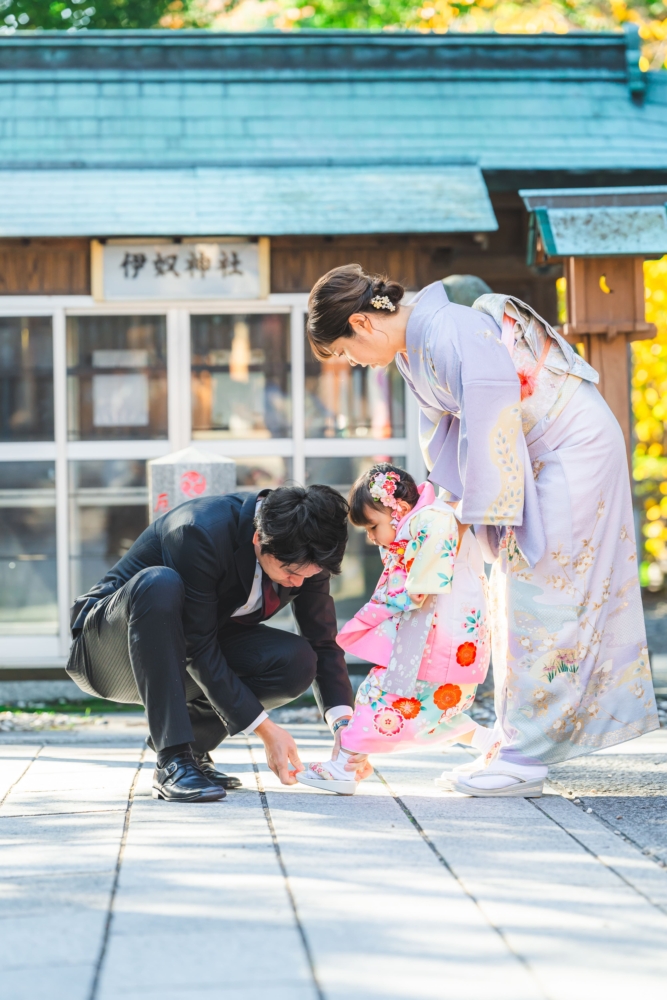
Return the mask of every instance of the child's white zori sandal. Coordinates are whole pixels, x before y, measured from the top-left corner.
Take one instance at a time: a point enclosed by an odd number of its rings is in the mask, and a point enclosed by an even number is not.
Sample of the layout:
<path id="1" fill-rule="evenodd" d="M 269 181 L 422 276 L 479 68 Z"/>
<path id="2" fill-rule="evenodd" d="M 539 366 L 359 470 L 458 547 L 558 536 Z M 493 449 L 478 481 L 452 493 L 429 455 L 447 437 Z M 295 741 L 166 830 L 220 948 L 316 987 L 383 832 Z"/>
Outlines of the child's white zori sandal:
<path id="1" fill-rule="evenodd" d="M 457 776 L 453 783 L 453 790 L 473 797 L 541 797 L 548 770 L 544 764 L 524 765 L 503 760 L 498 757 L 487 766 L 479 768 L 471 774 Z"/>
<path id="2" fill-rule="evenodd" d="M 335 793 L 341 795 L 353 795 L 356 791 L 359 783 L 356 779 L 353 772 L 344 772 L 344 763 L 338 766 L 338 761 L 328 761 L 323 764 L 318 762 L 312 763 L 303 771 L 296 774 L 297 780 L 306 785 L 323 791 Z"/>

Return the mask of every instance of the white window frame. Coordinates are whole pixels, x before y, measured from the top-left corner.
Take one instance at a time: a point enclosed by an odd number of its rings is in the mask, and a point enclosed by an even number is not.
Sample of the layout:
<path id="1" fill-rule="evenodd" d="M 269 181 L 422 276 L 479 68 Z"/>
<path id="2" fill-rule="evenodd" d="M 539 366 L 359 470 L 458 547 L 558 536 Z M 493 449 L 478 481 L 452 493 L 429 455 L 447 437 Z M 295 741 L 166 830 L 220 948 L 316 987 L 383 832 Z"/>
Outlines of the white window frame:
<path id="1" fill-rule="evenodd" d="M 308 296 L 301 294 L 273 294 L 262 300 L 213 300 L 98 302 L 90 296 L 9 296 L 0 298 L 0 316 L 50 316 L 53 330 L 54 438 L 52 442 L 0 442 L 0 477 L 3 461 L 55 461 L 56 474 L 56 512 L 58 619 L 57 635 L 0 635 L 0 667 L 64 665 L 69 650 L 70 568 L 69 535 L 69 486 L 68 463 L 73 460 L 99 459 L 102 444 L 105 459 L 152 459 L 191 444 L 190 315 L 282 312 L 290 315 L 292 418 L 291 438 L 195 440 L 196 447 L 229 456 L 272 455 L 292 458 L 292 480 L 304 483 L 307 457 L 354 457 L 376 454 L 405 456 L 407 468 L 418 482 L 426 476 L 418 440 L 418 407 L 406 390 L 406 437 L 386 439 L 356 438 L 305 438 L 305 374 L 304 333 Z M 166 316 L 167 345 L 168 439 L 160 440 L 67 441 L 67 376 L 66 325 L 68 316 L 136 315 L 141 313 Z"/>

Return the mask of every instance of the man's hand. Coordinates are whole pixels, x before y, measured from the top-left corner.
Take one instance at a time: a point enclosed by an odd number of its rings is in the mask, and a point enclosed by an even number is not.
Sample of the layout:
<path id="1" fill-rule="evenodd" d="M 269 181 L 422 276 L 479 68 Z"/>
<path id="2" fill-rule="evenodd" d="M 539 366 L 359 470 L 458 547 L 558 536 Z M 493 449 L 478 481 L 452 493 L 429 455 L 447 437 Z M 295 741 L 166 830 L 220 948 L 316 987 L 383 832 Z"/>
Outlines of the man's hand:
<path id="1" fill-rule="evenodd" d="M 295 773 L 305 770 L 300 760 L 296 743 L 288 732 L 269 719 L 266 719 L 256 727 L 255 732 L 264 743 L 267 763 L 272 772 L 278 776 L 282 784 L 291 785 L 296 783 Z M 290 763 L 294 765 L 293 770 L 289 768 Z"/>
<path id="2" fill-rule="evenodd" d="M 346 751 L 349 754 L 348 761 L 345 765 L 345 770 L 356 772 L 355 777 L 358 782 L 370 776 L 373 772 L 373 766 L 369 763 L 367 754 L 356 754 Z M 332 753 L 332 760 L 337 760 L 341 746 L 341 741 L 346 728 L 342 726 L 336 731 L 334 749 Z M 351 716 L 343 716 L 340 718 L 351 718 Z"/>

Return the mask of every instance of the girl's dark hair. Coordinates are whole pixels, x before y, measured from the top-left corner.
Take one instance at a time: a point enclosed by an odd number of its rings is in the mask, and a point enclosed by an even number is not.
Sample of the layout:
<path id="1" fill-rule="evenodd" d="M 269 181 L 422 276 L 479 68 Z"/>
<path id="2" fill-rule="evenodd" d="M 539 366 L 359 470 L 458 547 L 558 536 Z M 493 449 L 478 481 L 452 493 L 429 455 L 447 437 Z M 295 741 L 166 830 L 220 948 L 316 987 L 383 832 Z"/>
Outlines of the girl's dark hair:
<path id="1" fill-rule="evenodd" d="M 331 270 L 316 282 L 309 296 L 307 332 L 313 352 L 320 361 L 331 357 L 330 345 L 339 338 L 353 336 L 353 331 L 349 324 L 349 317 L 356 313 L 369 313 L 394 312 L 388 307 L 377 309 L 369 303 L 376 297 L 386 297 L 394 307 L 398 307 L 404 295 L 404 287 L 384 276 L 369 274 L 358 264 L 348 264 Z"/>
<path id="2" fill-rule="evenodd" d="M 396 485 L 394 495 L 396 499 L 406 501 L 412 509 L 419 500 L 419 494 L 416 483 L 410 474 L 403 469 L 388 463 L 378 463 L 357 479 L 349 494 L 350 520 L 357 527 L 368 527 L 367 513 L 368 509 L 390 510 L 379 501 L 373 498 L 370 492 L 370 484 L 376 475 L 383 473 L 393 472 L 399 475 L 400 480 Z"/>
<path id="3" fill-rule="evenodd" d="M 262 553 L 272 554 L 285 565 L 303 566 L 315 565 L 333 574 L 339 574 L 347 540 L 347 525 L 348 505 L 344 498 L 333 488 L 323 485 L 314 485 L 307 488 L 297 487 L 281 487 L 272 491 L 265 497 L 255 518 L 255 523 Z"/>

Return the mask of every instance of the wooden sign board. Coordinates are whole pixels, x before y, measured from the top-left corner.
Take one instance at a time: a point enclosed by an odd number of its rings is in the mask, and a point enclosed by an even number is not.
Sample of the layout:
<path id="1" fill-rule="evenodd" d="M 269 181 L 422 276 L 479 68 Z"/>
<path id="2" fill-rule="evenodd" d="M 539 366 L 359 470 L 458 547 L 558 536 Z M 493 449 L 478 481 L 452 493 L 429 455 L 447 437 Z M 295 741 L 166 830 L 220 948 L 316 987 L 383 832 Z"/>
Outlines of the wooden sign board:
<path id="1" fill-rule="evenodd" d="M 110 240 L 106 242 L 93 241 L 91 247 L 91 286 L 93 297 L 99 301 L 152 300 L 249 300 L 268 297 L 270 287 L 270 242 L 267 237 L 256 240 L 185 240 L 181 242 L 136 240 Z"/>

